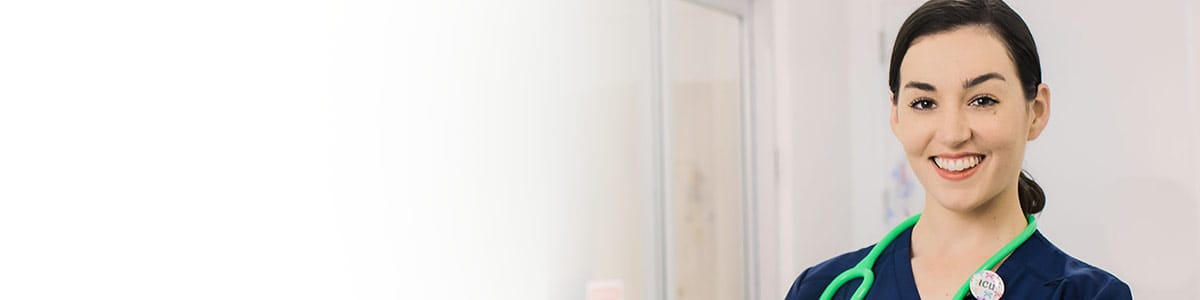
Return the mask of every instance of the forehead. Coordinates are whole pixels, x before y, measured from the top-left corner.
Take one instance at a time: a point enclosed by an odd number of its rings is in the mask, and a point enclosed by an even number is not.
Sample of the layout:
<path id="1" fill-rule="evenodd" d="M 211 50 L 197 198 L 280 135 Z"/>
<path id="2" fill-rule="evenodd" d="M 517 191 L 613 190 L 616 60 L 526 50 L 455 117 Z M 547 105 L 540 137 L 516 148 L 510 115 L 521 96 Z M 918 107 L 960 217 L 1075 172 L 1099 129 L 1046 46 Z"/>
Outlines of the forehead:
<path id="1" fill-rule="evenodd" d="M 915 40 L 903 58 L 900 69 L 900 82 L 917 81 L 929 83 L 939 87 L 948 84 L 956 84 L 973 77 L 992 72 L 998 73 L 1007 78 L 1016 79 L 1015 67 L 1004 44 L 991 29 L 980 26 L 965 26 L 950 31 L 923 36 Z"/>

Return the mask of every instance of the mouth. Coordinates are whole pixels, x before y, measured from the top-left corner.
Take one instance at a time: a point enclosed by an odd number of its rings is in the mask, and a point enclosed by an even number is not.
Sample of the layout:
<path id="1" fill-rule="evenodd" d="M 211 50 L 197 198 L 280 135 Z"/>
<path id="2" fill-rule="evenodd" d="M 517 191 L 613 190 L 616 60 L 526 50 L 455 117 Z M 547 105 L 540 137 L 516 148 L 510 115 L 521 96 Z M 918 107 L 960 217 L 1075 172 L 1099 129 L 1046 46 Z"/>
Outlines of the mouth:
<path id="1" fill-rule="evenodd" d="M 971 153 L 964 154 L 942 155 L 929 157 L 929 159 L 936 169 L 938 174 L 945 179 L 953 181 L 963 180 L 970 177 L 986 160 L 986 156 L 981 154 Z"/>

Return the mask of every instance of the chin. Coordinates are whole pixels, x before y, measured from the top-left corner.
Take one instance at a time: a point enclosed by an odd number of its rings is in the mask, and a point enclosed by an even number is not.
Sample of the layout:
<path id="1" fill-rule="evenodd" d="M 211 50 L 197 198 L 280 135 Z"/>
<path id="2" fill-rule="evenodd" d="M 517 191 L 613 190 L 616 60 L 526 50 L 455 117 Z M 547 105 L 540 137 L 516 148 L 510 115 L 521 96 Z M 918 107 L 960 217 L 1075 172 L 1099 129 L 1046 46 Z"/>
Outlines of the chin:
<path id="1" fill-rule="evenodd" d="M 975 210 L 982 206 L 986 202 L 985 198 L 973 191 L 936 191 L 929 194 L 933 199 L 933 203 L 947 210 L 958 213 L 967 213 Z"/>

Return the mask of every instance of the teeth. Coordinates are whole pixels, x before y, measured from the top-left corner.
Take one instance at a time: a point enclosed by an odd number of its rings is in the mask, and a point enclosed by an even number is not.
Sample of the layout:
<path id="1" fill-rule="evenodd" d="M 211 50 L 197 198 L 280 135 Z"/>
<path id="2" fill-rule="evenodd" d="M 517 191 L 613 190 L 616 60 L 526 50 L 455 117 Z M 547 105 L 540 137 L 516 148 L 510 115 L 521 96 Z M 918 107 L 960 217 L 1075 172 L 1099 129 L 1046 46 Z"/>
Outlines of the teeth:
<path id="1" fill-rule="evenodd" d="M 935 157 L 934 160 L 936 165 L 940 168 L 956 172 L 971 168 L 977 165 L 981 161 L 982 157 L 980 156 L 969 156 L 957 159 L 944 159 L 940 157 Z"/>

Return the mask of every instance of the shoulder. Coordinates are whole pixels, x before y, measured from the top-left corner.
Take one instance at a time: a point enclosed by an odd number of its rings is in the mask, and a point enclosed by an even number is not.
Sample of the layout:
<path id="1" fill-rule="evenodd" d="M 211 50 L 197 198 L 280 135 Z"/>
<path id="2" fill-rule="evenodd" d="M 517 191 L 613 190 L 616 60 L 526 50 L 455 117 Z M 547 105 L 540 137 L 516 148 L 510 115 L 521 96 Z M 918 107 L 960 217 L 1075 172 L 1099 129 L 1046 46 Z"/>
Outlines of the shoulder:
<path id="1" fill-rule="evenodd" d="M 1048 251 L 1046 257 L 1052 257 L 1056 259 L 1040 261 L 1047 264 L 1047 270 L 1054 279 L 1050 282 L 1056 286 L 1056 293 L 1060 299 L 1132 299 L 1131 289 L 1126 283 L 1111 273 L 1072 256 L 1051 243 L 1039 233 L 1037 239 L 1045 244 Z"/>
<path id="2" fill-rule="evenodd" d="M 816 299 L 824 290 L 829 283 L 841 273 L 857 264 L 863 258 L 868 254 L 874 245 L 854 251 L 845 253 L 824 261 L 805 270 L 795 279 L 788 293 L 786 299 L 790 300 L 795 299 Z"/>
<path id="3" fill-rule="evenodd" d="M 1130 287 L 1116 276 L 1100 268 L 1089 264 L 1064 253 L 1066 259 L 1063 268 L 1063 275 L 1059 284 L 1060 294 L 1069 299 L 1132 299 L 1132 293 Z"/>

